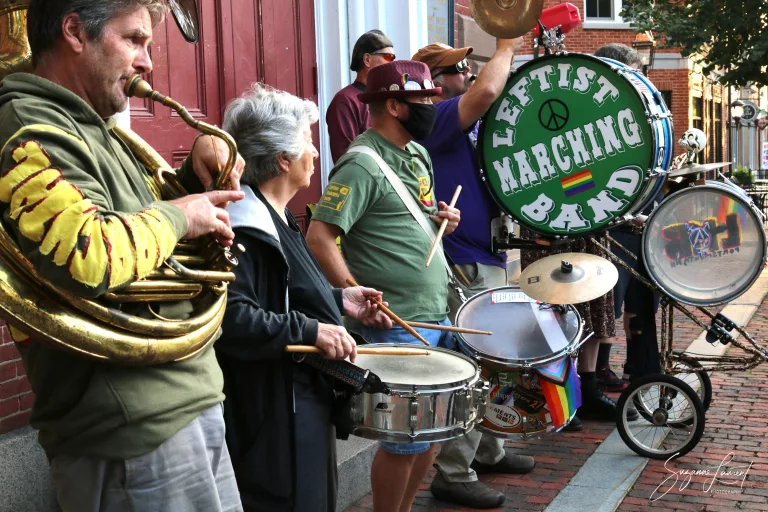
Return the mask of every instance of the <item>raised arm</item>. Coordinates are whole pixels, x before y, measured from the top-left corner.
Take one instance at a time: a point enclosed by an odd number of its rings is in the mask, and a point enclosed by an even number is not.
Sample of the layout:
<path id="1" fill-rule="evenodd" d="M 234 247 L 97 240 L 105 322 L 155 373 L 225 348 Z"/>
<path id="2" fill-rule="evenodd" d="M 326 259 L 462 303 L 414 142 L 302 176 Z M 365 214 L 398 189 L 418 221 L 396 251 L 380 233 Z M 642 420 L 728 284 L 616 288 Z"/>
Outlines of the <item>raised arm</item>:
<path id="1" fill-rule="evenodd" d="M 523 38 L 497 40 L 497 48 L 492 57 L 479 73 L 475 82 L 459 101 L 459 121 L 462 130 L 466 130 L 473 126 L 487 111 L 495 101 L 502 93 L 509 75 L 515 52 L 522 48 Z"/>

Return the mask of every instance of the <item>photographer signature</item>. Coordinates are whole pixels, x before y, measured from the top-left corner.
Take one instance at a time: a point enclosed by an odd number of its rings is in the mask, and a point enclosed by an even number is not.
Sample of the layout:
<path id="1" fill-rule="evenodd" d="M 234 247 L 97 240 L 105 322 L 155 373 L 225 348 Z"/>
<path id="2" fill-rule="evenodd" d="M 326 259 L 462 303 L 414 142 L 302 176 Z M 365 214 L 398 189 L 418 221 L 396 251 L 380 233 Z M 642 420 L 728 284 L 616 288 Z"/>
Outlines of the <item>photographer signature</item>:
<path id="1" fill-rule="evenodd" d="M 703 476 L 707 478 L 702 485 L 702 491 L 706 493 L 712 492 L 713 486 L 717 483 L 726 486 L 738 487 L 742 489 L 753 462 L 746 465 L 730 465 L 734 457 L 734 453 L 728 453 L 719 465 L 710 469 L 671 469 L 666 465 L 679 454 L 674 455 L 665 462 L 664 467 L 670 474 L 655 488 L 650 497 L 649 502 L 654 502 L 666 495 L 679 484 L 679 490 L 681 491 L 689 487 L 693 476 Z M 665 490 L 661 489 L 669 482 Z"/>

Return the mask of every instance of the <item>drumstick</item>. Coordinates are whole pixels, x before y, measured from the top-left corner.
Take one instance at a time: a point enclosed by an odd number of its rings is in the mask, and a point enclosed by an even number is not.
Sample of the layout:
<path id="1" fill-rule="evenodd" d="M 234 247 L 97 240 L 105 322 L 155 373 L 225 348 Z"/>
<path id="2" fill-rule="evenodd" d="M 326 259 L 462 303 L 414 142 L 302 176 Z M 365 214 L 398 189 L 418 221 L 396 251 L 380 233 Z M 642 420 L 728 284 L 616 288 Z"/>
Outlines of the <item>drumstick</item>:
<path id="1" fill-rule="evenodd" d="M 428 267 L 435 254 L 448 223 L 448 219 L 444 218 L 441 223 L 438 232 L 430 250 L 428 257 L 426 261 L 426 266 Z M 462 189 L 462 185 L 458 185 L 453 196 L 451 201 L 449 207 L 453 208 L 457 201 L 459 195 Z"/>
<path id="2" fill-rule="evenodd" d="M 488 335 L 492 335 L 492 332 L 472 329 L 458 327 L 452 326 L 446 326 L 419 322 L 415 322 L 409 321 L 407 324 L 413 327 L 417 327 L 422 328 L 436 330 L 470 334 Z"/>
<path id="3" fill-rule="evenodd" d="M 385 355 L 408 356 L 417 356 L 415 355 L 427 356 L 431 355 L 430 352 L 422 349 L 403 349 L 384 347 L 367 347 L 357 346 L 357 354 L 372 355 Z M 324 352 L 319 348 L 314 346 L 298 345 L 288 345 L 285 349 L 286 352 L 293 353 L 308 353 L 321 354 Z"/>
<path id="4" fill-rule="evenodd" d="M 394 322 L 402 327 L 413 336 L 429 347 L 430 344 L 411 327 L 385 306 L 380 299 L 376 298 L 374 300 L 382 311 Z M 345 281 L 352 286 L 359 286 L 353 278 L 349 277 Z"/>

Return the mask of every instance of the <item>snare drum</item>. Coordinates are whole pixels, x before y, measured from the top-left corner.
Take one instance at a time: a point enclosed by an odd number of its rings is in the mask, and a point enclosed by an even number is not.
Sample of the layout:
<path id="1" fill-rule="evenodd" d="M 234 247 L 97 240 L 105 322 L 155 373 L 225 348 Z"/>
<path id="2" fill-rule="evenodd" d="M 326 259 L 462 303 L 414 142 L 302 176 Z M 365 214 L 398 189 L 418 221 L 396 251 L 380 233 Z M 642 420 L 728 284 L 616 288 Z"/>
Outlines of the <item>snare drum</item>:
<path id="1" fill-rule="evenodd" d="M 726 303 L 744 293 L 760 275 L 766 259 L 766 236 L 761 212 L 742 189 L 730 183 L 708 181 L 703 185 L 681 190 L 664 199 L 648 218 L 643 236 L 642 246 L 646 268 L 653 281 L 671 297 L 683 303 L 700 306 L 707 306 Z"/>
<path id="2" fill-rule="evenodd" d="M 520 224 L 544 237 L 571 237 L 608 229 L 629 220 L 651 202 L 662 188 L 671 161 L 674 139 L 670 114 L 659 92 L 641 73 L 616 61 L 572 53 L 539 58 L 524 64 L 508 81 L 504 92 L 484 117 L 479 144 L 482 176 L 496 202 Z"/>
<path id="3" fill-rule="evenodd" d="M 360 437 L 391 442 L 442 441 L 461 436 L 471 430 L 483 415 L 488 392 L 487 382 L 481 379 L 478 365 L 468 357 L 445 349 L 433 347 L 418 347 L 430 351 L 430 356 L 358 355 L 355 364 L 373 372 L 390 388 L 390 394 L 378 393 L 361 393 L 354 396 L 351 405 L 352 433 Z M 403 347 L 396 344 L 376 344 L 376 347 Z"/>
<path id="4" fill-rule="evenodd" d="M 515 285 L 483 291 L 466 301 L 457 312 L 456 325 L 460 327 L 493 331 L 493 335 L 458 334 L 460 349 L 480 362 L 483 377 L 490 382 L 490 393 L 485 415 L 478 428 L 495 436 L 505 438 L 530 438 L 559 430 L 571 420 L 581 402 L 580 387 L 572 354 L 581 337 L 583 324 L 580 316 L 573 306 L 554 307 L 537 303 L 528 297 Z"/>

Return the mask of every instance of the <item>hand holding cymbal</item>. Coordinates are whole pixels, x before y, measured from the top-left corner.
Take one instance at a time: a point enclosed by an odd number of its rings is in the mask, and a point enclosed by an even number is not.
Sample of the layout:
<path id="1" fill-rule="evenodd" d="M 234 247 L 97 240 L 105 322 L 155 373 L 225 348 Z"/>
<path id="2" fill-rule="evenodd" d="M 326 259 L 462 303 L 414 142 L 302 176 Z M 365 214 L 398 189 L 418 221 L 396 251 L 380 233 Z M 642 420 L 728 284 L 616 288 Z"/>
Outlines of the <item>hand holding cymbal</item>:
<path id="1" fill-rule="evenodd" d="M 525 294 L 538 301 L 551 304 L 574 304 L 586 302 L 602 296 L 609 292 L 614 286 L 618 279 L 618 272 L 615 266 L 609 261 L 599 256 L 583 253 L 565 253 L 549 256 L 537 261 L 527 267 L 522 273 L 520 279 L 520 287 Z"/>

